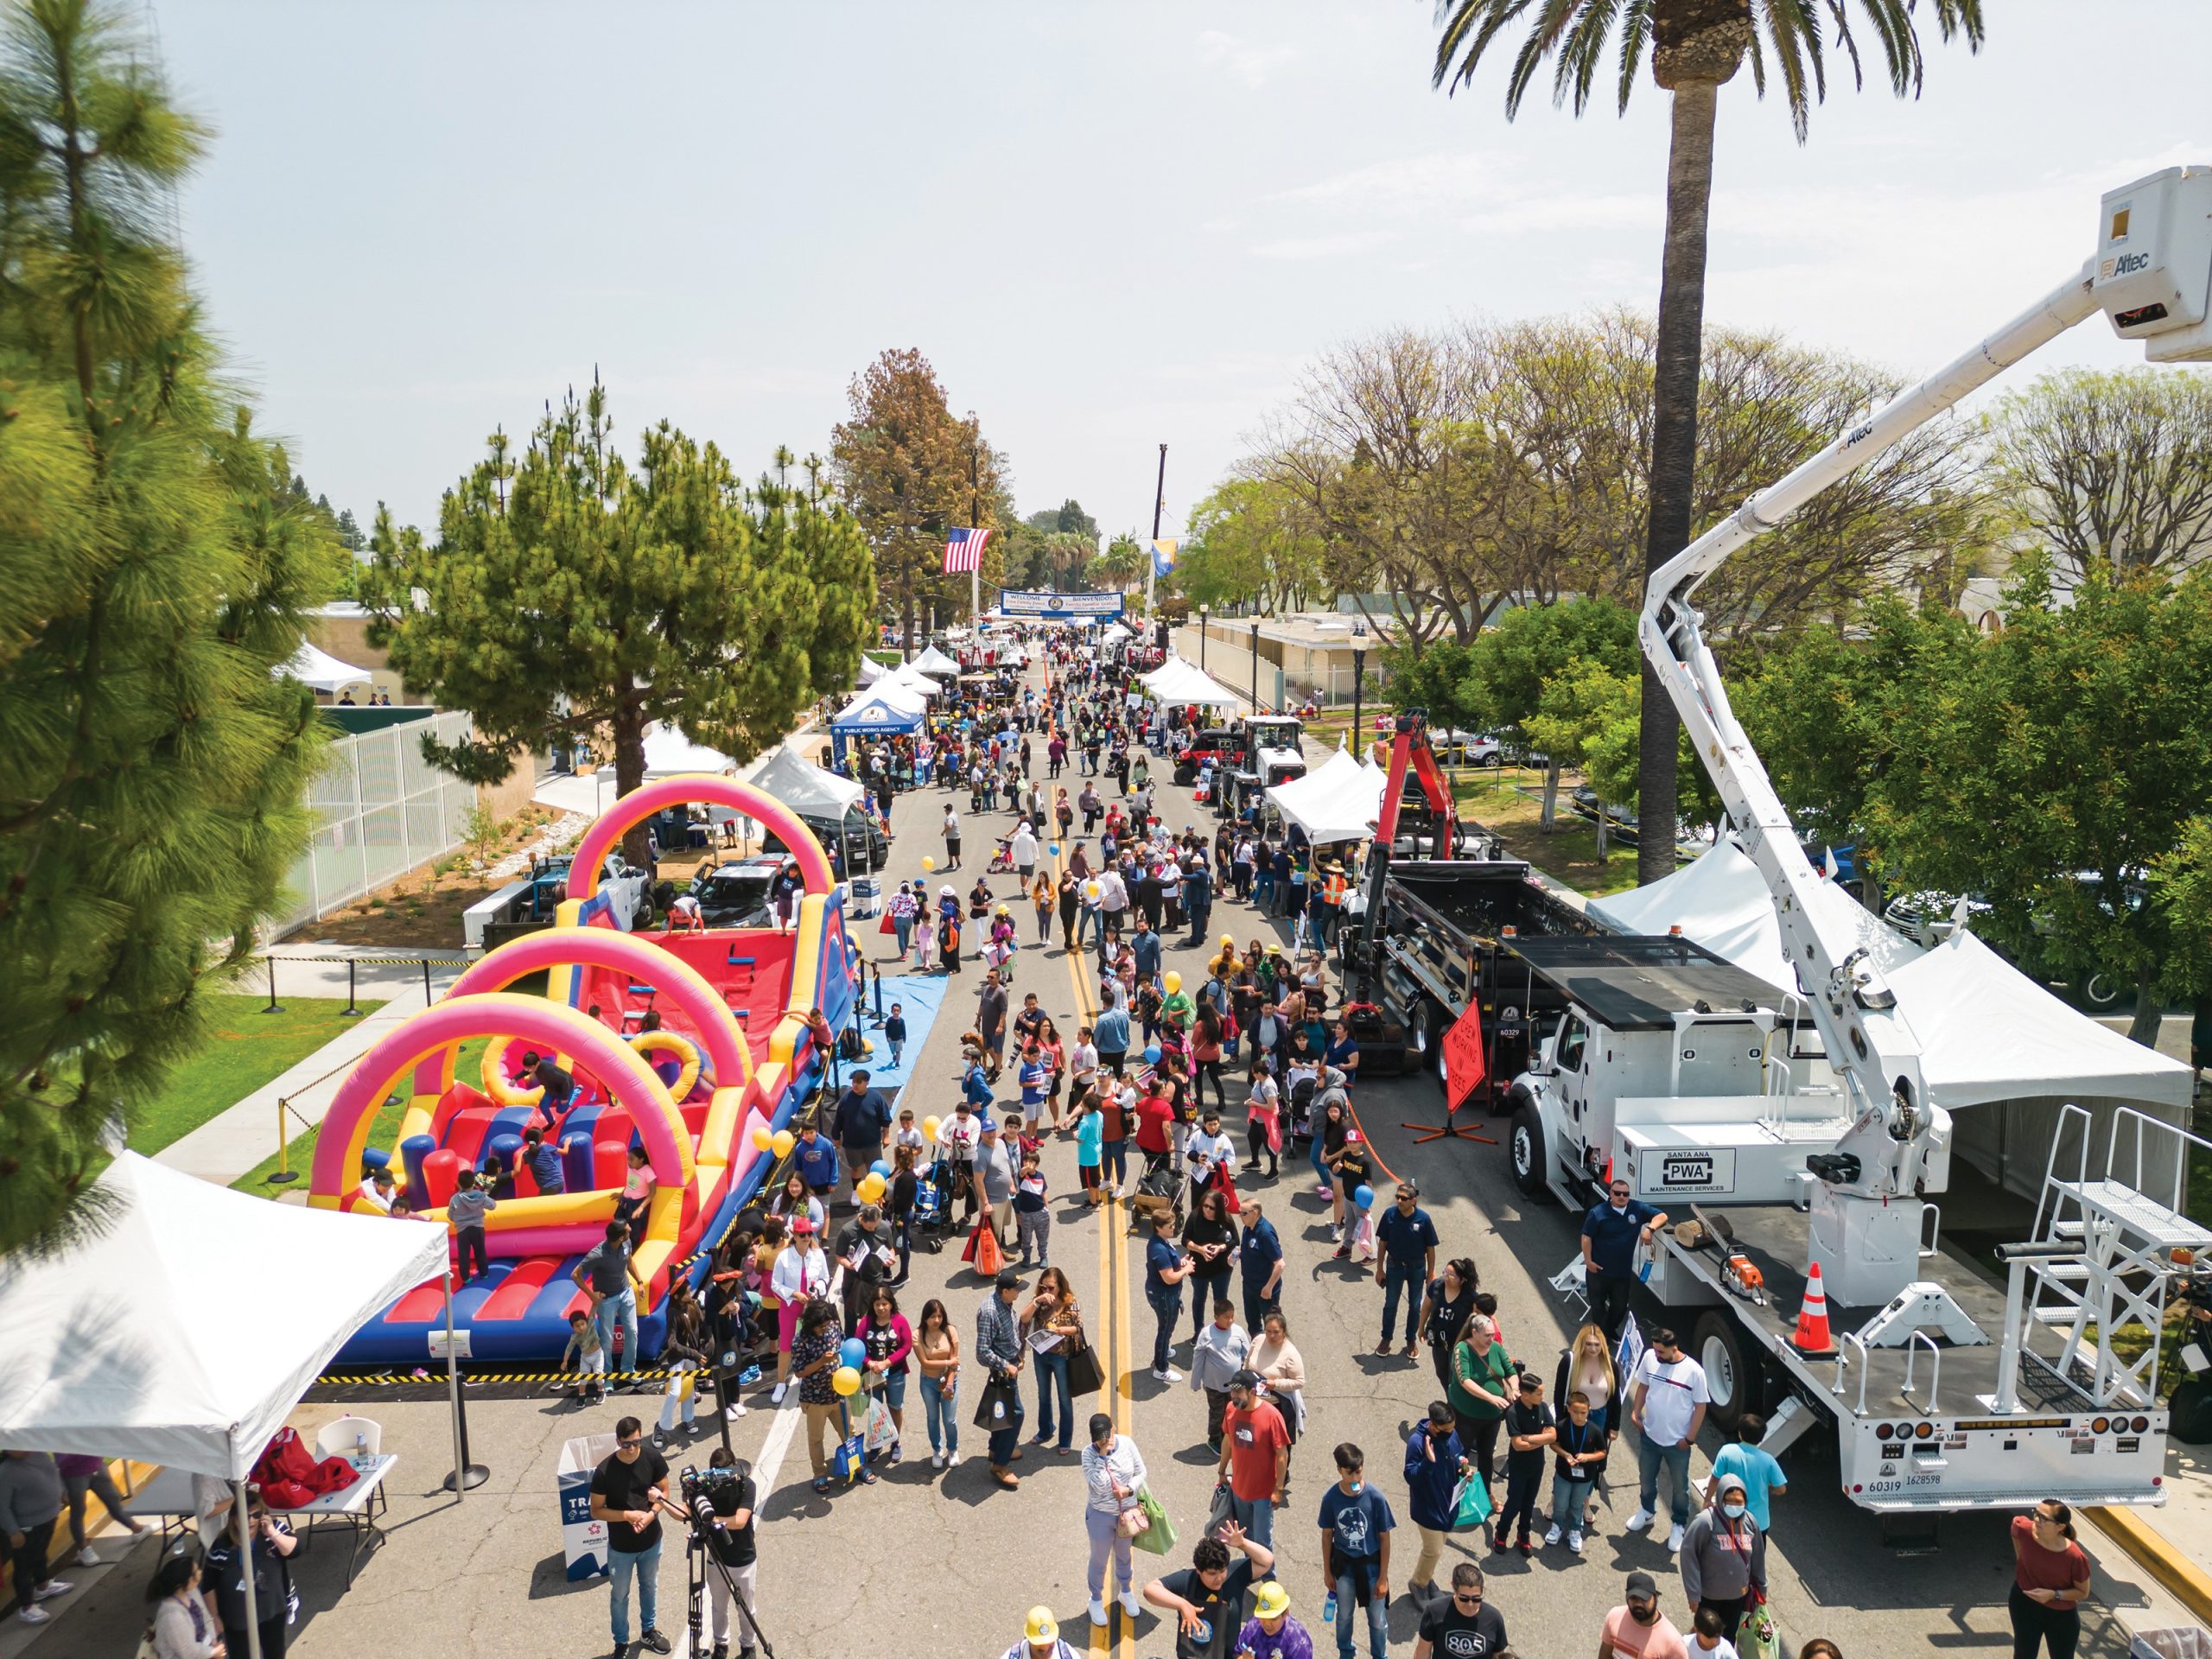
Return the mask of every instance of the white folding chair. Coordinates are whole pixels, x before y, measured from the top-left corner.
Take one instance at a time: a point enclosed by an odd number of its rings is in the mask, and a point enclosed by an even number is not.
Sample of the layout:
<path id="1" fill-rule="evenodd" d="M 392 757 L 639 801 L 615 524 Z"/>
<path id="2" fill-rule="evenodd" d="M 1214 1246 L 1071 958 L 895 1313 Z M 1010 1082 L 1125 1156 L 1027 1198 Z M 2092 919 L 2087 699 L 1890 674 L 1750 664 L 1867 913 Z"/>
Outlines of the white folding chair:
<path id="1" fill-rule="evenodd" d="M 351 1414 L 333 1420 L 319 1430 L 315 1442 L 317 1458 L 338 1456 L 351 1459 L 357 1455 L 380 1456 L 381 1426 L 374 1420 Z"/>

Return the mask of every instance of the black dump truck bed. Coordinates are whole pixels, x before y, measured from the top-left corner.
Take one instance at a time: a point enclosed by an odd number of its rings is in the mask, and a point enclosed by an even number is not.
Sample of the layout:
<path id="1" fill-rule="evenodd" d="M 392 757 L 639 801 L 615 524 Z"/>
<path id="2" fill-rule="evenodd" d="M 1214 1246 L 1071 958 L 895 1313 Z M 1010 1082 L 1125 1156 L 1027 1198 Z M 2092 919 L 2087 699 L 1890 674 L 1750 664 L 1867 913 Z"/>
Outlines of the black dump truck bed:
<path id="1" fill-rule="evenodd" d="M 1504 948 L 1613 1031 L 1671 1029 L 1675 1014 L 1702 1004 L 1710 1011 L 1777 1007 L 1783 992 L 1695 943 L 1678 936 L 1587 935 L 1516 938 Z"/>

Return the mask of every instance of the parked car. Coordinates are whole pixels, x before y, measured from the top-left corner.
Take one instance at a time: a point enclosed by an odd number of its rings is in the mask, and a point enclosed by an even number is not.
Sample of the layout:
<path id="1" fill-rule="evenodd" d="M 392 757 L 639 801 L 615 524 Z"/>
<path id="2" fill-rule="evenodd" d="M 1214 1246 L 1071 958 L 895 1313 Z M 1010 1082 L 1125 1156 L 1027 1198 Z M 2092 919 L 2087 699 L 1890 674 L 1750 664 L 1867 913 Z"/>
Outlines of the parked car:
<path id="1" fill-rule="evenodd" d="M 1497 767 L 1505 764 L 1505 747 L 1503 741 L 1497 736 L 1454 729 L 1440 734 L 1431 734 L 1431 746 L 1441 765 Z"/>
<path id="2" fill-rule="evenodd" d="M 771 888 L 785 860 L 778 854 L 762 854 L 726 862 L 704 865 L 695 875 L 687 891 L 700 901 L 702 918 L 710 928 L 767 926 L 772 919 Z"/>
<path id="3" fill-rule="evenodd" d="M 888 866 L 890 838 L 874 817 L 855 806 L 848 808 L 842 819 L 813 809 L 796 809 L 796 815 L 811 830 L 826 851 L 835 851 L 845 875 L 871 874 Z M 763 849 L 767 852 L 785 850 L 785 842 L 770 832 L 764 840 Z"/>

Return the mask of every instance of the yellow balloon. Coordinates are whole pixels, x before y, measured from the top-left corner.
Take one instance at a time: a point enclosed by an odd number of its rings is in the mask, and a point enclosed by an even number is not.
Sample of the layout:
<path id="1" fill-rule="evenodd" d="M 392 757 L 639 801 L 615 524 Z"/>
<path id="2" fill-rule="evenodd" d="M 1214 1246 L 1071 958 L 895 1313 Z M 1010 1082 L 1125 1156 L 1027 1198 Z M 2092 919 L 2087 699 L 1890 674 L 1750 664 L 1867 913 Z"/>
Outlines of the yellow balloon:
<path id="1" fill-rule="evenodd" d="M 921 1128 L 925 1140 L 934 1142 L 943 1122 L 939 1116 L 932 1115 L 924 1118 Z"/>
<path id="2" fill-rule="evenodd" d="M 880 1203 L 887 1192 L 887 1185 L 880 1175 L 871 1173 L 861 1182 L 857 1190 L 862 1202 L 871 1204 Z"/>
<path id="3" fill-rule="evenodd" d="M 788 1129 L 777 1131 L 772 1138 L 771 1144 L 775 1155 L 779 1159 L 790 1156 L 796 1144 L 796 1136 Z"/>
<path id="4" fill-rule="evenodd" d="M 1179 992 L 1183 982 L 1179 972 L 1171 970 L 1163 976 L 1163 981 L 1167 995 L 1174 995 Z"/>
<path id="5" fill-rule="evenodd" d="M 773 1133 L 764 1124 L 756 1126 L 751 1138 L 753 1147 L 757 1150 L 768 1150 L 772 1144 Z"/>
<path id="6" fill-rule="evenodd" d="M 831 1379 L 834 1391 L 841 1396 L 850 1396 L 859 1391 L 861 1384 L 861 1374 L 853 1367 L 841 1365 L 835 1370 Z"/>
<path id="7" fill-rule="evenodd" d="M 1102 890 L 1099 884 L 1096 880 L 1086 882 L 1084 890 L 1086 897 L 1094 900 L 1099 898 Z"/>
<path id="8" fill-rule="evenodd" d="M 936 867 L 933 857 L 929 855 L 925 855 L 921 861 L 925 874 L 933 872 Z"/>

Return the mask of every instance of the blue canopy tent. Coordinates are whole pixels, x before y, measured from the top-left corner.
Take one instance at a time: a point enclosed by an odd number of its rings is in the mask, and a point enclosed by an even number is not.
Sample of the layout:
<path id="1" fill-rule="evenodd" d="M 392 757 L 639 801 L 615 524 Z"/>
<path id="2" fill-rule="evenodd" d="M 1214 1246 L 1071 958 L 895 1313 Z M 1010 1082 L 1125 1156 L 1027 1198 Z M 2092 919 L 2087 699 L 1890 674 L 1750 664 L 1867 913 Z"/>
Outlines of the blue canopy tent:
<path id="1" fill-rule="evenodd" d="M 847 772 L 847 740 L 919 732 L 924 723 L 924 704 L 918 696 L 889 683 L 887 679 L 861 693 L 830 721 L 833 747 L 833 762 L 837 771 Z"/>

